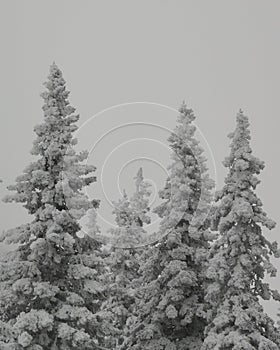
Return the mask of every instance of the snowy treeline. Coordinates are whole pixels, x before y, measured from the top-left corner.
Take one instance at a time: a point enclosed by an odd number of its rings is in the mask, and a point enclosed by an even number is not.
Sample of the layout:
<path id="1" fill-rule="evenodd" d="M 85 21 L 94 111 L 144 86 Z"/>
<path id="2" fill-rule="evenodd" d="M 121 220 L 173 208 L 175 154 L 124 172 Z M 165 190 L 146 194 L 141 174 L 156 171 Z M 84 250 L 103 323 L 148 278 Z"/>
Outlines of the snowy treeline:
<path id="1" fill-rule="evenodd" d="M 237 115 L 235 131 L 229 135 L 231 141 L 229 155 L 223 162 L 228 171 L 222 190 L 214 193 L 214 182 L 209 176 L 203 149 L 197 141 L 194 112 L 183 103 L 179 109 L 177 125 L 168 141 L 172 150 L 172 159 L 166 184 L 159 194 L 162 202 L 154 211 L 161 219 L 158 235 L 158 241 L 141 247 L 140 243 L 149 239 L 144 225 L 150 222 L 149 198 L 151 193 L 142 168 L 136 173 L 134 194 L 130 197 L 124 192 L 123 197 L 114 204 L 115 228 L 110 231 L 115 244 L 109 245 L 99 239 L 100 231 L 96 221 L 99 200 L 85 196 L 84 188 L 99 180 L 94 175 L 95 167 L 85 163 L 87 152 L 76 153 L 75 147 L 77 140 L 73 137 L 79 117 L 69 102 L 65 82 L 58 67 L 52 64 L 43 97 L 44 121 L 34 129 L 36 136 L 31 154 L 36 158 L 8 188 L 12 192 L 3 200 L 22 204 L 34 219 L 29 223 L 3 232 L 1 242 L 17 245 L 17 249 L 2 257 L 0 264 L 0 350 L 7 350 L 93 350 L 97 349 L 142 350 L 280 350 L 280 332 L 276 322 L 266 314 L 260 300 L 280 299 L 279 291 L 271 289 L 264 279 L 268 275 L 275 278 L 276 269 L 271 262 L 271 257 L 280 258 L 280 252 L 276 242 L 270 242 L 263 234 L 262 228 L 274 229 L 276 223 L 267 216 L 255 191 L 260 181 L 258 177 L 265 163 L 255 157 L 250 146 L 249 120 L 240 109 Z M 88 234 L 80 236 L 80 220 L 86 215 L 90 217 Z"/>

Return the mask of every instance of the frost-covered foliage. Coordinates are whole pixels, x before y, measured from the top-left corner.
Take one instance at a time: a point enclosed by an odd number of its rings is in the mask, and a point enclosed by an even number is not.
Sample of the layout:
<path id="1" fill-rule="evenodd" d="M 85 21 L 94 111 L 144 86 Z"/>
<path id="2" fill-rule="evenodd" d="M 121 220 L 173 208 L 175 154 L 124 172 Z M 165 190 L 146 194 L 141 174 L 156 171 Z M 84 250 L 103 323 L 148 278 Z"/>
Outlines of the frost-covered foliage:
<path id="1" fill-rule="evenodd" d="M 280 334 L 280 310 L 279 308 L 279 313 L 277 314 L 278 318 L 277 324 L 278 326 L 279 332 Z"/>
<path id="2" fill-rule="evenodd" d="M 105 346 L 111 349 L 119 349 L 125 338 L 130 327 L 128 320 L 132 318 L 134 308 L 136 291 L 138 287 L 136 278 L 140 277 L 138 273 L 142 251 L 141 247 L 135 248 L 134 245 L 144 241 L 146 234 L 143 224 L 150 223 L 149 208 L 150 185 L 144 180 L 142 168 L 140 168 L 135 178 L 136 191 L 129 199 L 125 191 L 122 199 L 115 203 L 115 207 L 113 211 L 117 227 L 111 230 L 115 246 L 113 245 L 110 251 L 110 255 L 107 262 L 110 270 L 109 285 L 109 298 L 102 304 L 102 309 L 106 315 L 108 321 L 111 325 L 111 335 L 106 340 Z"/>
<path id="3" fill-rule="evenodd" d="M 271 243 L 263 236 L 262 227 L 270 229 L 274 228 L 275 222 L 268 218 L 262 207 L 262 202 L 256 195 L 255 190 L 260 181 L 257 176 L 264 167 L 264 163 L 253 155 L 250 145 L 249 119 L 240 111 L 237 116 L 237 125 L 235 131 L 229 135 L 231 142 L 231 151 L 229 157 L 225 158 L 224 164 L 229 170 L 223 189 L 217 195 L 217 206 L 214 216 L 213 229 L 219 230 L 220 236 L 211 249 L 207 274 L 209 281 L 205 300 L 211 305 L 203 350 L 280 350 L 280 338 L 273 321 L 264 311 L 259 302 L 259 298 L 267 300 L 272 297 L 276 300 L 280 300 L 280 294 L 275 290 L 271 290 L 268 283 L 264 282 L 265 274 L 276 277 L 276 269 L 270 261 L 270 256 L 279 257 L 280 253 L 275 242 Z"/>
<path id="4" fill-rule="evenodd" d="M 103 337 L 106 326 L 101 322 L 96 313 L 104 295 L 104 286 L 99 277 L 103 272 L 103 264 L 98 241 L 86 236 L 82 239 L 76 235 L 80 228 L 78 221 L 93 204 L 83 193 L 83 188 L 94 182 L 96 178 L 91 174 L 95 171 L 95 167 L 83 164 L 88 154 L 84 152 L 78 153 L 73 149 L 77 141 L 73 137 L 79 117 L 69 103 L 68 94 L 61 72 L 54 63 L 50 69 L 48 80 L 45 84 L 46 90 L 42 95 L 44 102 L 44 122 L 34 128 L 37 137 L 33 145 L 32 154 L 37 156 L 37 161 L 32 162 L 16 180 L 16 184 L 8 187 L 13 193 L 5 198 L 6 202 L 20 202 L 34 218 L 31 222 L 7 231 L 1 236 L 1 241 L 8 244 L 19 243 L 18 249 L 7 256 L 0 264 L 0 349 L 50 350 L 97 349 L 99 341 Z"/>
<path id="5" fill-rule="evenodd" d="M 142 263 L 139 271 L 141 275 L 138 283 L 142 285 L 137 294 L 134 317 L 129 318 L 130 333 L 121 349 L 146 350 L 198 350 L 202 342 L 206 316 L 203 299 L 203 287 L 204 267 L 209 241 L 212 237 L 209 231 L 209 220 L 207 216 L 210 209 L 211 193 L 214 185 L 207 172 L 206 160 L 203 155 L 203 151 L 195 137 L 196 128 L 193 123 L 195 117 L 192 110 L 183 103 L 179 111 L 178 124 L 175 130 L 169 138 L 170 146 L 173 151 L 169 177 L 160 195 L 164 201 L 156 210 L 162 219 L 160 229 L 162 239 L 151 247 L 142 258 Z"/>
<path id="6" fill-rule="evenodd" d="M 92 208 L 90 209 L 89 209 L 86 215 L 86 216 L 88 220 L 86 225 L 87 229 L 87 231 L 86 233 L 91 237 L 99 237 L 97 236 L 101 233 L 99 225 L 97 223 L 97 212 L 96 208 Z"/>
<path id="7" fill-rule="evenodd" d="M 149 210 L 149 198 L 151 194 L 150 185 L 147 181 L 144 180 L 142 167 L 140 168 L 135 178 L 135 185 L 136 189 L 133 195 L 129 199 L 125 191 L 123 191 L 123 197 L 119 201 L 114 203 L 114 208 L 113 212 L 117 226 L 117 227 L 109 231 L 112 236 L 113 245 L 121 247 L 129 247 L 138 246 L 145 243 L 147 237 L 147 233 L 142 226 L 150 223 L 150 217 L 148 214 Z"/>

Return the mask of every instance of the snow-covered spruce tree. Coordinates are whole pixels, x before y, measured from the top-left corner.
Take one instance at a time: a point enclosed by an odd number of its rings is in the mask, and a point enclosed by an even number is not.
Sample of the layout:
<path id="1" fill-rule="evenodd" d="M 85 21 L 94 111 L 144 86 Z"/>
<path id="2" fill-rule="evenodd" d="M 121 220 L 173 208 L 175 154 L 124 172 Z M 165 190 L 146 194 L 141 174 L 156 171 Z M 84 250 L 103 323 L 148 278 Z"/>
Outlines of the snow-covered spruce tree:
<path id="1" fill-rule="evenodd" d="M 169 139 L 173 161 L 170 167 L 170 175 L 160 195 L 165 202 L 155 209 L 162 219 L 160 226 L 161 240 L 151 246 L 142 258 L 142 264 L 139 271 L 141 275 L 140 279 L 141 287 L 135 299 L 135 318 L 130 320 L 131 331 L 128 338 L 124 344 L 122 349 L 171 350 L 199 350 L 202 342 L 206 315 L 204 308 L 203 293 L 204 265 L 210 240 L 212 236 L 209 230 L 210 221 L 207 217 L 210 209 L 211 195 L 214 184 L 209 176 L 203 151 L 195 137 L 196 128 L 193 124 L 195 117 L 192 110 L 183 103 L 179 110 L 178 124 Z"/>
<path id="2" fill-rule="evenodd" d="M 205 299 L 212 306 L 208 325 L 206 329 L 203 350 L 280 350 L 279 334 L 276 329 L 273 321 L 264 311 L 258 298 L 268 300 L 271 296 L 277 300 L 280 299 L 279 293 L 270 289 L 269 285 L 263 281 L 266 273 L 272 277 L 276 275 L 276 270 L 270 261 L 270 256 L 280 257 L 276 242 L 270 243 L 264 236 L 262 232 L 262 226 L 271 229 L 275 226 L 274 222 L 268 218 L 262 207 L 262 203 L 255 193 L 256 187 L 260 182 L 257 176 L 264 167 L 264 163 L 253 155 L 250 145 L 249 119 L 240 111 L 237 116 L 237 125 L 235 131 L 229 135 L 231 142 L 231 151 L 229 157 L 225 158 L 224 164 L 229 170 L 223 189 L 217 193 L 217 207 L 214 215 L 213 229 L 218 230 L 220 234 L 219 238 L 211 248 L 207 273 L 209 283 Z"/>
<path id="3" fill-rule="evenodd" d="M 74 114 L 75 109 L 69 105 L 68 94 L 61 72 L 54 63 L 50 69 L 48 80 L 45 84 L 46 90 L 42 95 L 44 102 L 44 122 L 34 128 L 37 137 L 33 145 L 32 154 L 38 157 L 38 161 L 32 162 L 16 180 L 16 184 L 7 188 L 15 193 L 4 198 L 6 202 L 20 202 L 34 218 L 31 222 L 3 233 L 1 240 L 7 243 L 19 243 L 18 249 L 10 254 L 8 258 L 0 263 L 0 349 L 51 350 L 98 349 L 98 342 L 103 336 L 103 325 L 96 315 L 104 293 L 104 288 L 98 276 L 103 274 L 103 265 L 99 250 L 100 243 L 88 236 L 81 239 L 76 234 L 80 229 L 78 221 L 88 209 L 95 205 L 97 201 L 89 201 L 82 189 L 96 180 L 92 173 L 96 168 L 83 163 L 87 156 L 86 152 L 76 153 L 73 146 L 77 143 L 73 136 L 79 116 Z"/>
<path id="4" fill-rule="evenodd" d="M 125 338 L 128 331 L 127 319 L 132 317 L 133 312 L 135 289 L 137 289 L 136 278 L 139 278 L 138 270 L 142 251 L 139 245 L 144 243 L 147 234 L 143 224 L 150 224 L 149 207 L 149 199 L 151 192 L 149 188 L 150 184 L 144 180 L 142 168 L 140 168 L 135 178 L 135 183 L 136 191 L 129 199 L 125 191 L 122 199 L 114 203 L 115 206 L 113 212 L 117 226 L 110 230 L 113 243 L 107 263 L 110 271 L 109 286 L 109 296 L 103 304 L 102 309 L 108 321 L 112 326 L 111 328 L 112 332 L 103 345 L 111 349 L 119 349 Z"/>

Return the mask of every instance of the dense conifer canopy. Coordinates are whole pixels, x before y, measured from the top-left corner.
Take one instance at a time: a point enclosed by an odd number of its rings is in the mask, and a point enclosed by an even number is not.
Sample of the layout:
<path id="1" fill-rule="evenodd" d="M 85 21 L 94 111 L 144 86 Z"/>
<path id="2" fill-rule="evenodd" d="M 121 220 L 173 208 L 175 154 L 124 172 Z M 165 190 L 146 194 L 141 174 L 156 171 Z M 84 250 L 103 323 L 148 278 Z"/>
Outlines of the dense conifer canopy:
<path id="1" fill-rule="evenodd" d="M 231 140 L 230 154 L 223 162 L 228 171 L 223 188 L 217 193 L 215 207 L 212 202 L 214 183 L 208 173 L 207 160 L 196 136 L 195 115 L 184 103 L 180 107 L 176 126 L 168 140 L 172 151 L 168 177 L 164 188 L 158 193 L 163 202 L 153 211 L 161 218 L 158 231 L 148 235 L 147 226 L 151 222 L 150 201 L 151 190 L 141 167 L 135 177 L 135 192 L 129 197 L 124 190 L 121 200 L 112 203 L 116 226 L 105 235 L 97 223 L 99 200 L 87 198 L 84 189 L 95 182 L 95 167 L 87 164 L 88 152 L 77 152 L 75 146 L 77 142 L 74 136 L 79 118 L 68 99 L 65 80 L 56 64 L 52 64 L 42 97 L 44 121 L 34 128 L 36 136 L 31 153 L 35 159 L 8 189 L 12 192 L 4 198 L 5 202 L 21 203 L 31 217 L 30 222 L 4 232 L 0 237 L 0 241 L 18 247 L 0 259 L 0 350 L 217 350 L 280 350 L 280 313 L 278 325 L 264 311 L 260 300 L 280 300 L 279 291 L 271 289 L 265 278 L 277 276 L 271 258 L 280 258 L 280 252 L 276 242 L 269 242 L 263 230 L 275 228 L 275 222 L 269 219 L 257 194 L 258 177 L 265 164 L 254 156 L 250 144 L 249 121 L 242 111 L 238 112 L 236 130 L 228 136 Z M 88 231 L 84 232 L 81 223 L 84 216 L 88 217 Z"/>

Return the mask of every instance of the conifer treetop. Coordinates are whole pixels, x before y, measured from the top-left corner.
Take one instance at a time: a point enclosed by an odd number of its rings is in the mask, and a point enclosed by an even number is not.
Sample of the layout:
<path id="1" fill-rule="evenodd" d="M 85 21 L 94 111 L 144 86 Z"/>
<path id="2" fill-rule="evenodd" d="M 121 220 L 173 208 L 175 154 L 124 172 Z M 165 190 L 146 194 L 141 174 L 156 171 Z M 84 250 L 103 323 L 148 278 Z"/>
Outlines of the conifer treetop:
<path id="1" fill-rule="evenodd" d="M 168 168 L 169 174 L 165 188 L 159 192 L 160 197 L 165 201 L 154 210 L 159 216 L 164 218 L 161 222 L 161 232 L 166 234 L 168 230 L 172 230 L 185 224 L 193 226 L 194 230 L 201 226 L 207 219 L 211 208 L 212 198 L 212 192 L 214 188 L 214 183 L 208 174 L 207 160 L 203 153 L 205 153 L 195 135 L 197 129 L 193 122 L 196 118 L 192 109 L 188 108 L 184 101 L 179 108 L 179 114 L 177 118 L 177 124 L 174 130 L 168 139 L 172 152 L 171 156 L 172 162 Z"/>
<path id="2" fill-rule="evenodd" d="M 234 200 L 235 205 L 231 212 L 234 217 L 234 210 L 236 210 L 236 217 L 242 215 L 242 208 L 243 210 L 243 219 L 244 221 L 247 214 L 247 221 L 254 220 L 254 222 L 261 224 L 269 229 L 274 228 L 276 224 L 274 221 L 268 218 L 266 213 L 262 210 L 262 203 L 254 191 L 260 182 L 258 176 L 265 166 L 265 163 L 253 155 L 250 143 L 251 135 L 250 137 L 249 122 L 248 117 L 240 110 L 236 118 L 236 130 L 228 135 L 231 140 L 230 149 L 230 155 L 226 157 L 223 163 L 225 167 L 229 168 L 229 172 L 225 180 L 225 185 L 223 189 L 217 192 L 217 200 L 223 199 L 220 206 L 226 205 L 226 200 L 230 203 Z M 223 230 L 222 226 L 220 226 L 218 229 Z M 215 215 L 219 215 L 219 209 Z M 240 215 L 238 214 L 240 210 Z"/>
<path id="3" fill-rule="evenodd" d="M 8 186 L 8 189 L 16 193 L 5 196 L 4 201 L 9 202 L 17 202 L 24 203 L 24 206 L 30 214 L 35 214 L 38 210 L 42 211 L 41 203 L 45 203 L 44 210 L 49 206 L 54 206 L 58 209 L 66 209 L 67 205 L 76 218 L 81 218 L 84 214 L 84 210 L 86 206 L 92 206 L 85 203 L 88 201 L 82 192 L 82 188 L 96 181 L 96 178 L 92 174 L 96 169 L 94 166 L 82 163 L 87 159 L 88 153 L 84 151 L 78 153 L 73 149 L 77 142 L 73 135 L 77 128 L 76 122 L 79 120 L 79 115 L 74 114 L 75 110 L 70 104 L 68 100 L 69 91 L 66 90 L 66 84 L 61 71 L 56 64 L 52 64 L 50 68 L 48 79 L 45 84 L 46 90 L 41 95 L 44 101 L 43 109 L 44 113 L 44 121 L 33 129 L 38 137 L 34 140 L 31 153 L 40 157 L 37 161 L 33 162 L 24 170 L 24 174 L 17 177 L 15 185 Z M 54 196 L 53 190 L 58 193 Z"/>

